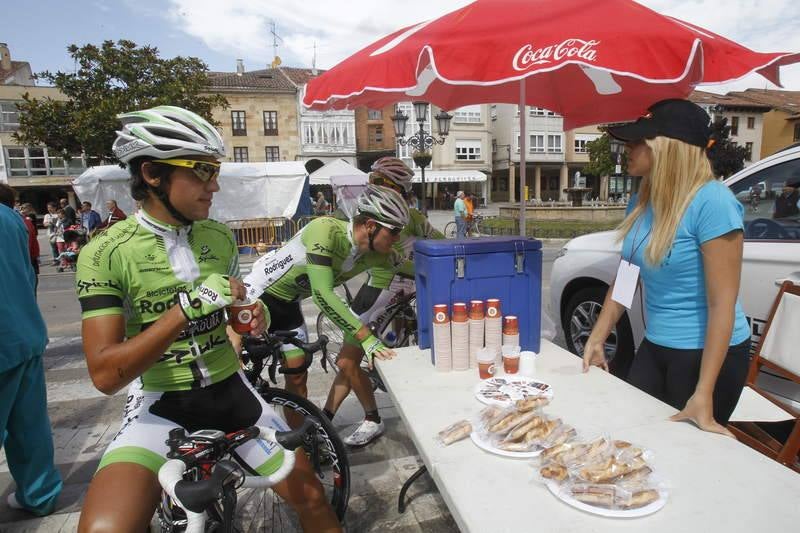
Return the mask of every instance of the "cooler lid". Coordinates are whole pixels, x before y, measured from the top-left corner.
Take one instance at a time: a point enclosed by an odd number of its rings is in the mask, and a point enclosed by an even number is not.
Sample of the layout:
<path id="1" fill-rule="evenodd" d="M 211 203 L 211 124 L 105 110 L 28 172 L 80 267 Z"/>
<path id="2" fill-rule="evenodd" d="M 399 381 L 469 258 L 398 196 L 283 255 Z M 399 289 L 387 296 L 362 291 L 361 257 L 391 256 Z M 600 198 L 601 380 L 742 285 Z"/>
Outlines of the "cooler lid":
<path id="1" fill-rule="evenodd" d="M 431 256 L 445 256 L 479 254 L 501 252 L 527 251 L 540 250 L 542 245 L 541 241 L 531 238 L 516 236 L 498 236 L 462 239 L 416 240 L 414 246 L 415 253 Z"/>

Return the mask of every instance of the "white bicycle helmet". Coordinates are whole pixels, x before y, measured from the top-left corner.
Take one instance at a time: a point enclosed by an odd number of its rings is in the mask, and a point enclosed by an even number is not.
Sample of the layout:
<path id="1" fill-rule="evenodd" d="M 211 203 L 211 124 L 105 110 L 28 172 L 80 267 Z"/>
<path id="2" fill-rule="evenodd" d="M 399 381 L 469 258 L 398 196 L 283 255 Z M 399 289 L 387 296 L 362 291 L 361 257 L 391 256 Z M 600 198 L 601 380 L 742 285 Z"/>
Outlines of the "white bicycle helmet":
<path id="1" fill-rule="evenodd" d="M 135 158 L 147 156 L 157 159 L 178 158 L 182 156 L 210 155 L 218 159 L 225 158 L 224 143 L 218 131 L 207 121 L 197 114 L 179 107 L 164 105 L 145 110 L 135 111 L 118 115 L 123 125 L 122 130 L 117 132 L 117 137 L 112 148 L 114 155 L 122 162 L 126 163 Z"/>
<path id="2" fill-rule="evenodd" d="M 392 156 L 388 156 L 377 159 L 371 166 L 371 171 L 370 178 L 372 179 L 374 174 L 387 179 L 396 185 L 407 194 L 411 191 L 412 187 L 411 182 L 414 175 L 414 171 L 400 159 Z"/>
<path id="3" fill-rule="evenodd" d="M 357 204 L 357 210 L 358 214 L 365 215 L 378 221 L 399 228 L 405 227 L 409 222 L 409 212 L 407 204 L 400 194 L 389 188 L 368 184 L 362 194 L 358 197 Z"/>

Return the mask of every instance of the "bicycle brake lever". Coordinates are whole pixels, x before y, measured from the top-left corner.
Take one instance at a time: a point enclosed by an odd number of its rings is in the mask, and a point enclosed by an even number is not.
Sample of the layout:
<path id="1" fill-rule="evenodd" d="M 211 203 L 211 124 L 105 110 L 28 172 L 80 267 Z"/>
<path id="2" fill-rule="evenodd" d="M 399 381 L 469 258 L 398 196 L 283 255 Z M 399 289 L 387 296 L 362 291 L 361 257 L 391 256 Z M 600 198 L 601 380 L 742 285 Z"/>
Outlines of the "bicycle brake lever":
<path id="1" fill-rule="evenodd" d="M 268 372 L 269 378 L 272 383 L 276 385 L 277 383 L 276 376 L 277 362 L 277 358 L 273 357 L 268 368 Z"/>

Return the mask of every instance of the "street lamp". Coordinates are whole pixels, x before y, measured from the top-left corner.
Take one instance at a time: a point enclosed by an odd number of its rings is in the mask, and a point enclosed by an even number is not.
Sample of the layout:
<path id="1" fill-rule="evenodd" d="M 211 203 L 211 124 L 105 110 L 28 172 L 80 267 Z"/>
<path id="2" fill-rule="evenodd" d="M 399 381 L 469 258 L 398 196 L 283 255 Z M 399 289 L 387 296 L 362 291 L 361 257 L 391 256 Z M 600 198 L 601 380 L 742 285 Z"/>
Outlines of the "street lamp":
<path id="1" fill-rule="evenodd" d="M 444 144 L 449 131 L 452 116 L 443 110 L 435 116 L 439 138 L 430 135 L 423 127 L 428 111 L 429 103 L 421 101 L 413 102 L 415 116 L 418 123 L 418 130 L 406 139 L 406 127 L 409 117 L 398 108 L 395 115 L 391 117 L 394 125 L 396 139 L 399 144 L 403 146 L 409 145 L 414 149 L 413 160 L 421 168 L 422 196 L 422 213 L 427 215 L 425 168 L 430 163 L 432 158 L 430 150 L 435 144 Z"/>

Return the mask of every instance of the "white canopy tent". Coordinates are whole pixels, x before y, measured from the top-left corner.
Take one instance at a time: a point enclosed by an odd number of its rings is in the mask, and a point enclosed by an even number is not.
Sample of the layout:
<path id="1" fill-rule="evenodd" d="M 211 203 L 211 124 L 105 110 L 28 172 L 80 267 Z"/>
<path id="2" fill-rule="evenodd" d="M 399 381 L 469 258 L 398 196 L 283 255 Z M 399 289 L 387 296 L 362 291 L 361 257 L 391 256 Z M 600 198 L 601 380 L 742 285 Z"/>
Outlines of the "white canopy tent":
<path id="1" fill-rule="evenodd" d="M 355 214 L 357 198 L 364 190 L 368 182 L 368 175 L 364 173 L 360 176 L 333 176 L 330 178 L 333 191 L 337 201 L 337 205 L 350 219 Z"/>
<path id="2" fill-rule="evenodd" d="M 310 185 L 332 185 L 332 177 L 348 176 L 349 177 L 362 176 L 366 179 L 367 174 L 340 158 L 327 163 L 309 175 L 310 181 Z"/>
<path id="3" fill-rule="evenodd" d="M 297 210 L 307 174 L 303 162 L 268 162 L 264 163 L 222 163 L 219 180 L 220 191 L 214 194 L 210 217 L 221 222 L 232 220 L 274 217 L 292 217 Z M 128 171 L 115 164 L 89 168 L 73 182 L 73 188 L 81 201 L 89 201 L 104 219 L 107 213 L 104 203 L 108 200 L 116 200 L 120 208 L 128 214 L 135 211 L 134 202 L 130 195 Z"/>

